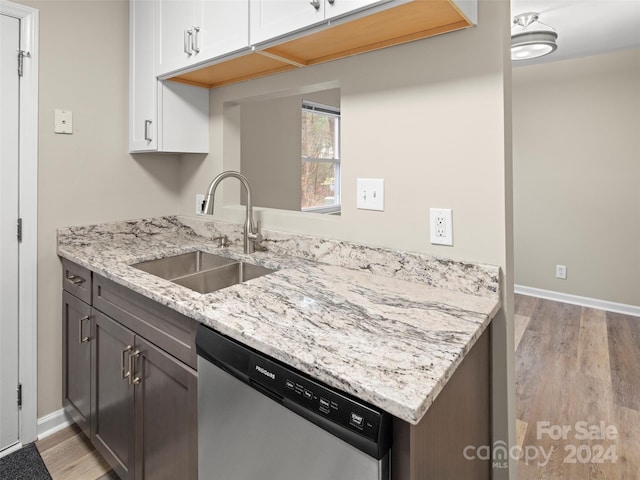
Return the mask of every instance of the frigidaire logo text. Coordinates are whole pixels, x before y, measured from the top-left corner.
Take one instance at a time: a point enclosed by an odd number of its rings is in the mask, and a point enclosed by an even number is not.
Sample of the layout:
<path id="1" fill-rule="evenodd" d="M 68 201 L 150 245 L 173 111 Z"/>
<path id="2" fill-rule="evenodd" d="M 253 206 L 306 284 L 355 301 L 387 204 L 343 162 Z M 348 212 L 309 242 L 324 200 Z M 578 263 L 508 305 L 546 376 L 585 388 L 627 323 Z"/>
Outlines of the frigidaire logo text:
<path id="1" fill-rule="evenodd" d="M 275 380 L 276 375 L 273 373 L 258 365 L 256 365 L 255 369 L 259 372 L 268 377 L 274 380 Z"/>

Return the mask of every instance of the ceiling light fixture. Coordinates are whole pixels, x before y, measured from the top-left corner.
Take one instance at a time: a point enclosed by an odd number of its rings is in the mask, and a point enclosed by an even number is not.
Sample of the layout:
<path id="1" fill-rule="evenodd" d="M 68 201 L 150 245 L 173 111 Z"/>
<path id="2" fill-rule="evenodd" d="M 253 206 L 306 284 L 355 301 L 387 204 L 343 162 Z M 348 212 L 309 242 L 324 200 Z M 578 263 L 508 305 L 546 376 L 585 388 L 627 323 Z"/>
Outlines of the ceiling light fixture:
<path id="1" fill-rule="evenodd" d="M 512 61 L 527 60 L 543 56 L 551 53 L 557 49 L 557 45 L 556 41 L 558 36 L 553 28 L 539 21 L 539 13 L 524 13 L 514 17 L 511 38 L 511 57 Z"/>

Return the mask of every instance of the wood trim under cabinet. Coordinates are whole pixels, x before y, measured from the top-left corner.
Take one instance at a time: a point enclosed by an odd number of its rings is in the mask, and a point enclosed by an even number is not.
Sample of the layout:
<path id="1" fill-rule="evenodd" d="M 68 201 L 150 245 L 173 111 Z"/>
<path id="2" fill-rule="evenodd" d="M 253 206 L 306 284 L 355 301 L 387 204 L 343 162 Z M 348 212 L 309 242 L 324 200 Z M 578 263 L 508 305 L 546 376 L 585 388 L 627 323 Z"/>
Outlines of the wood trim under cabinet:
<path id="1" fill-rule="evenodd" d="M 304 66 L 313 65 L 409 42 L 448 32 L 466 28 L 473 25 L 450 0 L 415 0 L 410 2 L 352 20 L 338 22 L 313 33 L 296 38 L 264 49 L 267 57 L 256 51 L 228 60 L 223 59 L 217 63 L 173 77 L 170 80 L 193 85 L 212 88 L 278 73 Z"/>

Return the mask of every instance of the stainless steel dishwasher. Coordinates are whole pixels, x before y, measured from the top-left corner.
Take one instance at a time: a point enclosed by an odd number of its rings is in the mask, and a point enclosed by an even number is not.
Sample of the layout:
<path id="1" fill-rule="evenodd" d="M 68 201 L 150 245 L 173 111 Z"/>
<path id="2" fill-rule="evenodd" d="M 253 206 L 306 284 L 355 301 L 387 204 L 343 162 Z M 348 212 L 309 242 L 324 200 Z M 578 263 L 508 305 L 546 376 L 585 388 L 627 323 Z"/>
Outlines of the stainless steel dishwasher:
<path id="1" fill-rule="evenodd" d="M 392 419 L 389 414 L 321 383 L 296 370 L 200 324 L 196 338 L 198 361 L 198 467 L 200 480 L 388 480 L 390 476 L 390 454 Z"/>

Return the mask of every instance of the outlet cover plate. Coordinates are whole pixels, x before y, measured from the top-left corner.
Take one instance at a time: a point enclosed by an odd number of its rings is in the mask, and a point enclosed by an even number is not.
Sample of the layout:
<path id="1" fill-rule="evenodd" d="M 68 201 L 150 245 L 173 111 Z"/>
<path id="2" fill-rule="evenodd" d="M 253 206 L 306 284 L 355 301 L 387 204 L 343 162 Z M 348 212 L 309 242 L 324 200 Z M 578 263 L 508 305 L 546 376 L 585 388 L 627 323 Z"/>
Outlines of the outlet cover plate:
<path id="1" fill-rule="evenodd" d="M 72 111 L 69 110 L 55 109 L 54 116 L 54 132 L 60 134 L 73 134 L 73 118 Z"/>
<path id="2" fill-rule="evenodd" d="M 384 179 L 357 178 L 357 209 L 384 211 Z"/>
<path id="3" fill-rule="evenodd" d="M 204 215 L 204 209 L 203 211 L 205 195 L 203 194 L 196 194 L 196 202 L 195 211 L 196 215 Z"/>
<path id="4" fill-rule="evenodd" d="M 453 236 L 452 213 L 452 209 L 434 208 L 430 208 L 430 240 L 431 244 L 440 245 L 453 246 Z"/>

